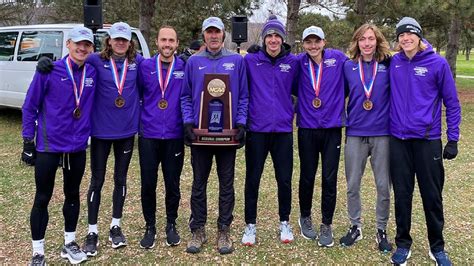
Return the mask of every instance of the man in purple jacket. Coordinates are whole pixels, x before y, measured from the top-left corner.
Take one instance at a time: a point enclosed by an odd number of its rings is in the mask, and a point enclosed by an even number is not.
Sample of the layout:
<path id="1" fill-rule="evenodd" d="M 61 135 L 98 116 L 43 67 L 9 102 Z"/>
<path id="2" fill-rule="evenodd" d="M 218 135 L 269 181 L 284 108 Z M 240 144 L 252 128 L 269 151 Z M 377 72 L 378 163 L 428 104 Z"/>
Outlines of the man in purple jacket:
<path id="1" fill-rule="evenodd" d="M 376 205 L 376 240 L 380 251 L 387 252 L 391 251 L 392 247 L 387 238 L 386 229 L 390 211 L 389 144 L 389 63 L 390 55 L 388 43 L 380 30 L 374 24 L 364 24 L 354 32 L 349 48 L 351 59 L 344 63 L 344 73 L 348 98 L 347 113 L 346 141 L 344 153 L 345 159 L 345 168 L 347 184 L 347 207 L 350 223 L 350 227 L 346 235 L 340 239 L 340 245 L 349 246 L 362 239 L 362 221 L 361 217 L 362 209 L 360 191 L 362 177 L 369 157 L 375 181 L 377 194 Z"/>
<path id="2" fill-rule="evenodd" d="M 185 130 L 184 142 L 189 145 L 196 137 L 192 130 L 198 124 L 198 120 L 205 74 L 210 73 L 224 73 L 229 75 L 232 98 L 232 114 L 233 128 L 238 128 L 239 132 L 236 139 L 243 142 L 247 117 L 248 101 L 248 94 L 247 79 L 243 57 L 222 47 L 225 35 L 223 22 L 218 17 L 208 17 L 202 24 L 203 39 L 206 44 L 206 49 L 190 57 L 187 63 L 181 97 L 181 106 Z M 197 253 L 201 251 L 203 245 L 207 240 L 205 232 L 205 226 L 207 218 L 207 201 L 206 188 L 212 164 L 213 157 L 216 157 L 217 171 L 219 182 L 219 209 L 217 246 L 219 253 L 224 254 L 233 252 L 233 245 L 230 236 L 230 226 L 233 219 L 233 211 L 235 202 L 234 187 L 234 178 L 236 151 L 236 147 L 195 146 L 191 146 L 191 161 L 193 169 L 193 180 L 191 200 L 191 215 L 189 224 L 192 234 L 192 238 L 188 243 L 186 252 Z"/>
<path id="3" fill-rule="evenodd" d="M 408 17 L 403 17 L 396 27 L 399 53 L 394 56 L 390 65 L 390 82 L 391 90 L 390 113 L 390 172 L 393 184 L 395 200 L 395 211 L 397 230 L 395 241 L 397 246 L 396 252 L 391 256 L 391 262 L 397 264 L 405 264 L 411 253 L 410 249 L 412 242 L 410 234 L 413 191 L 416 176 L 424 208 L 430 248 L 429 255 L 439 265 L 452 265 L 444 249 L 443 229 L 444 221 L 442 198 L 442 193 L 444 182 L 444 170 L 442 158 L 450 160 L 458 156 L 457 143 L 459 139 L 459 127 L 461 120 L 461 109 L 454 81 L 447 61 L 435 53 L 429 43 L 423 39 L 423 33 L 420 25 L 415 19 Z M 441 138 L 441 113 L 442 104 L 446 107 L 447 142 L 443 152 Z"/>
<path id="4" fill-rule="evenodd" d="M 96 74 L 94 68 L 84 62 L 93 49 L 93 35 L 91 30 L 84 27 L 75 27 L 69 32 L 66 44 L 70 54 L 55 63 L 54 70 L 48 74 L 43 74 L 36 72 L 26 96 L 22 110 L 23 114 L 23 129 L 22 133 L 25 147 L 23 152 L 32 155 L 36 152 L 35 173 L 36 193 L 30 219 L 32 238 L 33 252 L 32 265 L 45 265 L 44 248 L 44 239 L 48 221 L 48 205 L 53 193 L 56 172 L 61 157 L 63 162 L 64 194 L 65 198 L 63 207 L 64 223 L 64 245 L 61 252 L 61 257 L 66 258 L 73 264 L 80 263 L 88 258 L 75 241 L 75 234 L 79 213 L 80 205 L 79 188 L 85 170 L 87 141 L 91 130 L 91 123 L 90 118 L 93 102 Z M 34 140 L 36 135 L 36 151 Z"/>
<path id="5" fill-rule="evenodd" d="M 143 213 L 146 224 L 146 228 L 144 236 L 140 243 L 141 248 L 151 248 L 155 246 L 156 230 L 156 197 L 157 175 L 159 164 L 161 163 L 165 186 L 165 200 L 167 224 L 166 229 L 166 245 L 173 246 L 180 244 L 180 237 L 176 228 L 176 220 L 178 216 L 178 210 L 180 199 L 180 177 L 183 165 L 184 155 L 183 128 L 180 101 L 181 90 L 184 79 L 184 61 L 174 55 L 179 43 L 175 29 L 170 26 L 164 26 L 159 29 L 156 43 L 159 53 L 153 57 L 142 62 L 139 67 L 139 84 L 142 95 L 142 101 L 140 119 L 139 142 L 139 154 L 141 174 L 141 200 Z"/>
<path id="6" fill-rule="evenodd" d="M 284 25 L 276 17 L 272 15 L 263 27 L 261 35 L 264 42 L 263 47 L 255 53 L 246 54 L 245 61 L 249 83 L 250 102 L 249 107 L 249 130 L 246 142 L 245 156 L 246 160 L 245 203 L 245 219 L 246 225 L 242 239 L 242 244 L 250 246 L 254 245 L 256 241 L 256 227 L 258 192 L 266 158 L 270 152 L 273 161 L 278 189 L 278 195 L 280 228 L 280 239 L 284 244 L 294 241 L 292 230 L 288 220 L 291 210 L 291 184 L 293 164 L 293 122 L 294 112 L 291 95 L 298 72 L 297 57 L 290 53 L 289 47 L 282 45 L 286 36 Z"/>
<path id="7" fill-rule="evenodd" d="M 335 209 L 337 189 L 337 176 L 340 153 L 342 128 L 345 124 L 344 95 L 344 82 L 343 67 L 347 57 L 341 52 L 337 50 L 324 48 L 326 42 L 323 30 L 319 27 L 312 26 L 305 29 L 302 37 L 305 53 L 299 55 L 299 64 L 301 73 L 299 79 L 297 113 L 298 141 L 300 164 L 300 175 L 299 192 L 300 214 L 299 223 L 302 235 L 308 239 L 317 239 L 317 234 L 313 227 L 311 216 L 312 202 L 315 178 L 320 152 L 322 161 L 322 197 L 321 201 L 322 217 L 320 228 L 318 246 L 332 247 L 334 243 L 331 225 Z"/>

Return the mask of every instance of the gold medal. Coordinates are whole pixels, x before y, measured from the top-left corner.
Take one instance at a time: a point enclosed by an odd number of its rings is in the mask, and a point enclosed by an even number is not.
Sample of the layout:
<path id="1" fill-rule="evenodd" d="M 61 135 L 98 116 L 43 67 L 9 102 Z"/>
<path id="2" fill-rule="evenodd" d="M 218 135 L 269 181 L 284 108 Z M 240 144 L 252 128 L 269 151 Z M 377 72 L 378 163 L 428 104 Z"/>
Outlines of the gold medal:
<path id="1" fill-rule="evenodd" d="M 79 107 L 76 107 L 73 111 L 73 116 L 75 119 L 79 119 L 81 116 L 81 111 Z"/>
<path id="2" fill-rule="evenodd" d="M 118 108 L 122 108 L 125 104 L 125 100 L 120 94 L 115 100 L 115 106 Z"/>
<path id="3" fill-rule="evenodd" d="M 320 98 L 317 97 L 313 99 L 312 103 L 313 107 L 317 109 L 321 107 L 322 103 L 320 99 Z"/>
<path id="4" fill-rule="evenodd" d="M 370 99 L 366 99 L 363 103 L 363 108 L 368 111 L 370 111 L 373 107 L 373 103 Z"/>
<path id="5" fill-rule="evenodd" d="M 158 108 L 162 110 L 166 109 L 168 107 L 168 103 L 167 100 L 163 99 L 161 99 L 158 103 Z"/>

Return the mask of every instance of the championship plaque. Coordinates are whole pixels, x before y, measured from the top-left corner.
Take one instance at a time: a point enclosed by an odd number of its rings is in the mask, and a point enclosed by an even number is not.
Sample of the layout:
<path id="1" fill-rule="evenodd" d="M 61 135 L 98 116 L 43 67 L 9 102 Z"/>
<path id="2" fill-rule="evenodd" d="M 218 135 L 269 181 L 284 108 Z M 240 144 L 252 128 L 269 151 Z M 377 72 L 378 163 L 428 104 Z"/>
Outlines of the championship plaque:
<path id="1" fill-rule="evenodd" d="M 233 123 L 232 118 L 232 95 L 230 89 L 230 82 L 228 74 L 205 74 L 203 89 L 201 93 L 201 101 L 199 113 L 199 123 L 198 128 L 192 129 L 197 138 L 192 144 L 195 145 L 222 146 L 235 146 L 239 144 L 239 141 L 235 140 L 238 130 L 232 128 Z"/>

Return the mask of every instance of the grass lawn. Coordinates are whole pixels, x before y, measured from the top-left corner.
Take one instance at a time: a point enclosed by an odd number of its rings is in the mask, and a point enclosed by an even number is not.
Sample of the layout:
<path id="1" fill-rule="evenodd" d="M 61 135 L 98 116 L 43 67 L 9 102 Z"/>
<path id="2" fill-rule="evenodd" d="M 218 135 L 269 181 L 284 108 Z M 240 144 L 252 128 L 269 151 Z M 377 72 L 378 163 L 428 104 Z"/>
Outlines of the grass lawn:
<path id="1" fill-rule="evenodd" d="M 144 231 L 144 223 L 141 211 L 138 153 L 135 147 L 128 179 L 128 192 L 122 226 L 129 243 L 125 249 L 113 250 L 107 243 L 107 231 L 111 217 L 111 196 L 113 185 L 112 172 L 107 173 L 99 216 L 100 247 L 98 256 L 90 260 L 90 263 L 121 263 L 132 264 L 171 263 L 250 263 L 254 264 L 270 263 L 361 264 L 389 264 L 389 255 L 377 252 L 375 240 L 375 191 L 373 178 L 369 166 L 363 179 L 362 193 L 364 228 L 364 238 L 353 247 L 345 248 L 336 245 L 332 248 L 319 248 L 316 243 L 302 238 L 297 225 L 297 219 L 299 215 L 298 196 L 299 164 L 295 134 L 293 187 L 291 223 L 296 237 L 294 243 L 286 245 L 279 242 L 276 185 L 271 159 L 267 160 L 259 197 L 257 246 L 249 248 L 239 244 L 244 224 L 243 214 L 244 202 L 244 183 L 245 167 L 243 150 L 238 151 L 235 183 L 236 193 L 235 219 L 232 228 L 232 235 L 236 249 L 232 255 L 220 256 L 215 249 L 217 206 L 217 179 L 213 168 L 208 188 L 208 220 L 207 231 L 209 240 L 203 252 L 197 255 L 190 255 L 185 252 L 186 242 L 191 237 L 186 225 L 191 211 L 189 205 L 192 177 L 188 147 L 181 182 L 182 199 L 180 203 L 178 226 L 183 240 L 180 246 L 172 248 L 166 247 L 164 240 L 165 218 L 163 180 L 159 173 L 157 224 L 159 232 L 156 247 L 151 250 L 143 250 L 138 247 Z M 21 131 L 21 112 L 17 110 L 0 109 L 0 159 L 0 264 L 27 264 L 31 257 L 31 247 L 29 217 L 35 189 L 32 167 L 20 165 L 19 156 L 22 148 Z M 458 79 L 458 88 L 463 109 L 459 155 L 455 160 L 445 161 L 446 179 L 444 188 L 445 232 L 446 248 L 454 264 L 474 264 L 473 222 L 474 218 L 473 192 L 474 188 L 474 79 Z M 62 195 L 62 176 L 58 170 L 55 191 L 49 207 L 50 218 L 46 236 L 46 257 L 49 264 L 63 263 L 59 255 L 63 240 Z M 419 264 L 432 264 L 428 256 L 428 243 L 424 216 L 418 190 L 416 190 L 413 203 L 412 236 L 414 241 L 410 263 Z M 346 207 L 346 191 L 343 156 L 341 156 L 338 184 L 338 198 L 333 226 L 336 241 L 345 234 L 348 227 Z M 90 173 L 88 165 L 81 187 L 81 211 L 76 234 L 81 245 L 87 230 L 87 209 L 85 203 Z M 313 220 L 317 223 L 321 220 L 320 209 L 321 186 L 319 169 L 313 203 Z M 388 230 L 390 239 L 394 240 L 395 222 L 392 207 Z M 112 157 L 109 166 L 113 165 Z"/>
<path id="2" fill-rule="evenodd" d="M 469 62 L 468 60 L 467 62 L 466 59 L 465 55 L 460 54 L 457 56 L 456 67 L 456 73 L 457 75 L 461 75 L 474 76 L 474 62 L 473 64 L 474 57 L 473 59 L 474 55 L 473 53 L 471 53 Z"/>

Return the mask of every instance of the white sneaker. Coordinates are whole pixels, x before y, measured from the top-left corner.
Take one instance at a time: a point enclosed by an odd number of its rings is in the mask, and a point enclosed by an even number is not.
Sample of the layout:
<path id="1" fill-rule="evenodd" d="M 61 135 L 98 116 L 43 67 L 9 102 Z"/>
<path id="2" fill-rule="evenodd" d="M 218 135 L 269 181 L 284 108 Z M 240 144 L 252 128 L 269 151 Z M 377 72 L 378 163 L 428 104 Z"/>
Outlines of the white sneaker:
<path id="1" fill-rule="evenodd" d="M 293 241 L 294 239 L 293 232 L 292 234 L 292 229 L 288 221 L 283 221 L 281 222 L 280 223 L 280 239 L 282 243 L 289 243 Z"/>
<path id="2" fill-rule="evenodd" d="M 256 225 L 254 224 L 247 224 L 244 230 L 244 233 L 242 239 L 242 244 L 246 246 L 251 246 L 255 245 L 256 239 Z"/>

